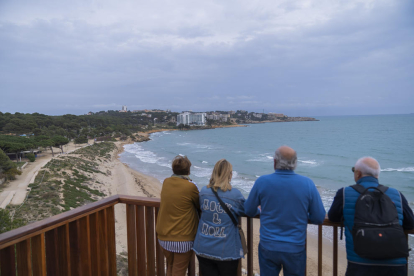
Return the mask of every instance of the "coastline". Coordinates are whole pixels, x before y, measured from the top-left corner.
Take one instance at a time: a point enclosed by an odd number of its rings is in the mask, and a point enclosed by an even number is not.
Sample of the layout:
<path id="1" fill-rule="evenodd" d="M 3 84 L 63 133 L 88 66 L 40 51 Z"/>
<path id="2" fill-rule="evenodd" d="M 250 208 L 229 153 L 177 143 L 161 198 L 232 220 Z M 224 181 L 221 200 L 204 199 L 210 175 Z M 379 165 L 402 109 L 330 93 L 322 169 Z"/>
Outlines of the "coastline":
<path id="1" fill-rule="evenodd" d="M 116 142 L 118 149 L 116 156 L 116 162 L 120 163 L 126 169 L 122 172 L 133 176 L 134 180 L 130 180 L 128 185 L 135 186 L 135 190 L 131 187 L 129 191 L 129 195 L 135 195 L 151 197 L 159 197 L 161 191 L 162 185 L 157 179 L 153 178 L 131 168 L 126 164 L 119 160 L 120 155 L 124 150 L 124 146 L 135 142 L 129 139 L 121 142 Z M 316 276 L 318 271 L 318 239 L 317 234 L 311 231 L 307 231 L 307 275 Z M 332 252 L 333 244 L 328 238 L 324 237 L 323 240 L 323 263 L 323 275 L 332 275 L 333 263 L 333 256 Z M 253 252 L 254 256 L 253 261 L 253 269 L 255 273 L 260 273 L 258 257 L 258 252 L 257 252 L 260 239 L 260 219 L 254 219 L 253 228 Z M 121 246 L 126 252 L 126 229 L 122 229 L 122 225 L 126 225 L 125 216 L 125 208 L 115 208 L 117 218 L 123 218 L 117 221 L 117 235 L 122 232 L 117 240 L 117 250 L 118 248 L 118 241 L 125 246 Z M 346 260 L 346 252 L 344 246 L 338 243 L 338 275 L 344 275 L 346 270 L 347 261 Z M 246 259 L 242 259 L 242 267 L 247 270 L 247 263 Z M 243 221 L 243 227 L 246 234 L 247 223 L 244 218 Z M 149 134 L 159 131 L 154 131 L 150 133 L 139 133 L 139 135 L 144 135 L 149 138 Z M 326 230 L 332 230 L 330 228 Z"/>

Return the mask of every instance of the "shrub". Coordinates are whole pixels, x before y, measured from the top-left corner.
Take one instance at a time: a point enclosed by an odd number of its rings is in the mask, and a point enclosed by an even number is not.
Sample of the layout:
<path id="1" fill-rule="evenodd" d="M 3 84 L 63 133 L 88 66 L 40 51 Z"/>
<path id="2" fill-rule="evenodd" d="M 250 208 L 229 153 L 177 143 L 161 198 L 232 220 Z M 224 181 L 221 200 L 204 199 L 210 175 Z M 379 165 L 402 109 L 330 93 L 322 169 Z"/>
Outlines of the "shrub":
<path id="1" fill-rule="evenodd" d="M 9 211 L 5 209 L 0 209 L 0 233 L 3 233 L 22 226 L 24 225 L 24 222 L 20 219 L 14 219 L 12 222 Z"/>
<path id="2" fill-rule="evenodd" d="M 76 138 L 75 137 L 74 142 L 76 144 L 81 144 L 88 143 L 88 140 L 86 136 L 80 136 Z"/>
<path id="3" fill-rule="evenodd" d="M 35 155 L 33 153 L 29 153 L 27 155 L 26 153 L 26 157 L 30 160 L 28 161 L 33 162 L 35 161 Z"/>
<path id="4" fill-rule="evenodd" d="M 22 173 L 21 171 L 16 168 L 12 168 L 8 170 L 3 173 L 5 174 L 7 179 L 12 180 L 16 179 L 15 175 L 21 175 Z"/>

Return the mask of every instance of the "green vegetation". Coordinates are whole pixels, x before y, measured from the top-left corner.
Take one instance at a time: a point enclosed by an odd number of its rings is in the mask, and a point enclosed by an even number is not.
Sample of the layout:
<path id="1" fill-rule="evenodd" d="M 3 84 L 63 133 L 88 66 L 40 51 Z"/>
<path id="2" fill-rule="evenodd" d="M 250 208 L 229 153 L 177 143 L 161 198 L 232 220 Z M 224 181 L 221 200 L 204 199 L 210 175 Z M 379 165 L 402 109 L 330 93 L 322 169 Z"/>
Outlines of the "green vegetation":
<path id="1" fill-rule="evenodd" d="M 16 210 L 15 217 L 27 223 L 40 220 L 69 210 L 100 199 L 101 198 L 107 196 L 98 189 L 99 183 L 93 179 L 93 173 L 107 174 L 99 170 L 99 164 L 107 159 L 111 158 L 111 151 L 115 149 L 115 144 L 108 142 L 96 144 L 78 150 L 74 153 L 81 157 L 70 155 L 61 156 L 50 161 L 37 175 L 34 183 L 29 185 L 31 189 L 26 202 L 18 210 L 16 206 L 8 206 L 8 210 Z"/>
<path id="2" fill-rule="evenodd" d="M 100 157 L 107 158 L 105 159 L 110 159 L 110 153 L 115 149 L 115 145 L 113 143 L 109 142 L 99 142 L 101 143 L 96 143 L 92 146 L 79 149 L 74 153 L 79 154 L 84 158 L 86 158 L 90 160 L 94 160 Z"/>
<path id="3" fill-rule="evenodd" d="M 94 113 L 90 112 L 91 115 L 82 115 L 78 116 L 69 114 L 60 116 L 50 116 L 38 113 L 26 114 L 16 112 L 15 114 L 0 112 L 0 133 L 7 134 L 11 133 L 17 135 L 25 134 L 29 136 L 31 133 L 35 136 L 46 136 L 50 138 L 57 136 L 62 136 L 69 139 L 84 137 L 94 138 L 104 136 L 111 136 L 118 133 L 128 136 L 135 132 L 149 129 L 156 118 L 157 126 L 164 128 L 176 128 L 172 120 L 179 113 L 167 112 L 159 112 L 141 113 L 109 111 L 103 111 Z"/>
<path id="4" fill-rule="evenodd" d="M 19 155 L 22 151 L 33 150 L 39 147 L 49 147 L 53 153 L 53 147 L 60 147 L 63 154 L 63 145 L 69 144 L 69 140 L 67 138 L 58 135 L 51 138 L 47 136 L 43 135 L 36 136 L 32 136 L 29 138 L 25 137 L 21 137 L 9 135 L 0 135 L 0 149 L 7 153 L 14 153 L 17 161 Z"/>
<path id="5" fill-rule="evenodd" d="M 88 139 L 87 136 L 83 135 L 84 136 L 80 136 L 74 139 L 74 143 L 77 144 L 81 144 L 88 143 Z"/>
<path id="6" fill-rule="evenodd" d="M 20 219 L 17 219 L 11 220 L 11 216 L 9 210 L 4 209 L 0 209 L 0 234 L 17 228 L 24 226 L 24 222 Z"/>
<path id="7" fill-rule="evenodd" d="M 17 168 L 17 164 L 12 162 L 8 156 L 4 153 L 2 149 L 0 149 L 0 178 L 6 177 L 8 179 L 15 179 L 15 175 L 21 175 L 21 173 Z"/>
<path id="8" fill-rule="evenodd" d="M 30 160 L 28 161 L 33 162 L 35 161 L 35 155 L 33 153 L 29 153 L 27 155 L 26 153 L 26 157 Z"/>
<path id="9" fill-rule="evenodd" d="M 23 162 L 15 162 L 15 164 L 16 164 L 18 168 L 20 168 L 27 162 L 21 161 Z"/>

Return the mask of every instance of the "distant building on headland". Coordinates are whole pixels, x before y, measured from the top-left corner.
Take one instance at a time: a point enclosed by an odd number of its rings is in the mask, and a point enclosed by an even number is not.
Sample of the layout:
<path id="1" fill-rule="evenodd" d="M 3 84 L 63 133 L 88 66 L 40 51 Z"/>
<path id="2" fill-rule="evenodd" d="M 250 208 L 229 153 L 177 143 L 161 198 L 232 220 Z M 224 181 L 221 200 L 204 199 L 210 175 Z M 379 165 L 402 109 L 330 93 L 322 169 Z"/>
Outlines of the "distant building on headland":
<path id="1" fill-rule="evenodd" d="M 270 112 L 268 114 L 268 118 L 271 119 L 282 118 L 287 117 L 286 115 L 278 113 L 274 113 Z"/>
<path id="2" fill-rule="evenodd" d="M 118 112 L 127 112 L 127 106 L 122 106 L 122 109 Z"/>
<path id="3" fill-rule="evenodd" d="M 195 125 L 204 126 L 206 121 L 206 113 L 198 113 L 188 112 L 184 112 L 178 115 L 177 116 L 177 126 L 181 124 L 186 125 Z"/>
<path id="4" fill-rule="evenodd" d="M 206 117 L 207 119 L 212 120 L 218 121 L 227 122 L 231 115 L 230 114 L 226 114 L 213 112 L 209 114 Z"/>
<path id="5" fill-rule="evenodd" d="M 148 113 L 171 113 L 171 110 L 169 109 L 164 110 L 158 109 L 153 109 L 151 110 L 145 109 L 141 110 L 134 110 L 131 112 L 136 113 L 143 113 L 141 112 Z"/>

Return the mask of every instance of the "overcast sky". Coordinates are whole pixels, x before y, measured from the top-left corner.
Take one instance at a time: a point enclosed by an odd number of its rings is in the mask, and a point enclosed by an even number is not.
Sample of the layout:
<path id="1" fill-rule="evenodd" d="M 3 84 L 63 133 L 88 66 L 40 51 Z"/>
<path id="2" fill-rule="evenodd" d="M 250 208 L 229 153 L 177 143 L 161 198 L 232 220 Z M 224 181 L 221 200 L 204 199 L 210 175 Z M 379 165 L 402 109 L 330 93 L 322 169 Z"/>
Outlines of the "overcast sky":
<path id="1" fill-rule="evenodd" d="M 410 0 L 275 0 L 261 1 L 249 0 L 203 1 L 185 0 L 163 1 L 132 1 L 116 0 L 106 1 L 82 0 L 60 1 L 26 0 L 0 0 L 0 112 L 36 112 L 54 115 L 70 113 L 83 114 L 89 111 L 118 110 L 125 104 L 129 110 L 149 108 L 202 111 L 209 110 L 232 110 L 243 109 L 251 111 L 280 112 L 289 115 L 344 115 L 414 113 L 414 2 Z"/>

